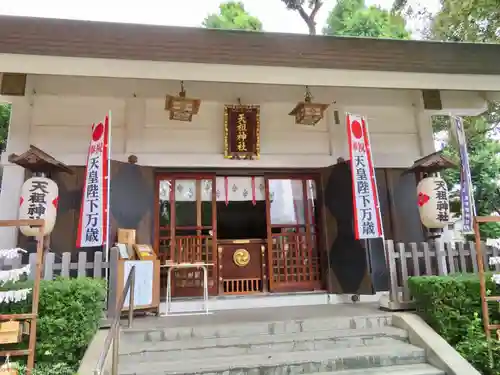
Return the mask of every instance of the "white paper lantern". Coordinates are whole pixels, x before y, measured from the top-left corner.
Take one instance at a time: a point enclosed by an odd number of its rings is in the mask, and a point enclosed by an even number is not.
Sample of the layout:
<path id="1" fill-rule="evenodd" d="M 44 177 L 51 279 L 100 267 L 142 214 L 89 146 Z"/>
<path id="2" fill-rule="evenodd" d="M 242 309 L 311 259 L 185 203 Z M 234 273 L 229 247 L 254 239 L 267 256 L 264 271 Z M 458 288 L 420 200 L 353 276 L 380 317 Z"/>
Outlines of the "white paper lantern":
<path id="1" fill-rule="evenodd" d="M 43 177 L 32 177 L 23 184 L 21 193 L 19 215 L 19 219 L 45 219 L 45 226 L 44 235 L 50 234 L 54 227 L 57 215 L 58 195 L 58 186 L 53 180 Z M 20 227 L 20 231 L 26 236 L 38 236 L 39 230 L 35 227 L 26 226 Z"/>
<path id="2" fill-rule="evenodd" d="M 439 229 L 443 228 L 448 224 L 450 219 L 449 200 L 448 190 L 445 181 L 439 177 L 427 177 L 420 181 L 417 187 L 417 197 L 420 217 L 423 225 L 430 229 Z"/>

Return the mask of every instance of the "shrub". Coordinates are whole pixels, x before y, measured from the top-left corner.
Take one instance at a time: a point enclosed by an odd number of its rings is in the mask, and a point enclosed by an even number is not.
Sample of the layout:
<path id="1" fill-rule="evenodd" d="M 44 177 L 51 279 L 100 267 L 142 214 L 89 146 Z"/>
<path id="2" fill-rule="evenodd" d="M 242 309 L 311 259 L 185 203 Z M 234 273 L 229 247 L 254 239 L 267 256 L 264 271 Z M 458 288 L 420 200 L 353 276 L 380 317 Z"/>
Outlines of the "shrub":
<path id="1" fill-rule="evenodd" d="M 39 314 L 37 329 L 36 362 L 38 366 L 57 364 L 61 366 L 67 365 L 71 368 L 76 368 L 83 356 L 87 347 L 98 328 L 102 316 L 106 291 L 104 281 L 88 278 L 77 278 L 73 279 L 59 278 L 52 281 L 42 281 L 40 287 Z M 31 311 L 31 295 L 27 300 L 14 304 L 0 304 L 0 313 L 26 313 Z M 19 282 L 14 285 L 16 290 L 32 286 L 32 282 Z M 14 289 L 6 284 L 2 289 Z"/>
<path id="2" fill-rule="evenodd" d="M 77 375 L 72 367 L 64 363 L 58 363 L 56 364 L 37 364 L 31 375 Z M 19 375 L 26 375 L 26 368 L 23 366 L 19 366 Z"/>
<path id="3" fill-rule="evenodd" d="M 491 368 L 489 358 L 488 344 L 482 327 L 481 312 L 480 284 L 478 276 L 473 274 L 458 274 L 446 276 L 410 277 L 409 282 L 409 288 L 415 300 L 417 311 L 436 331 L 452 345 L 470 362 L 485 375 L 500 375 L 499 369 Z M 500 288 L 491 279 L 491 275 L 486 275 L 487 291 L 491 294 L 500 295 Z M 500 313 L 498 307 L 495 303 L 490 303 L 490 318 L 492 325 L 500 320 Z M 494 356 L 500 354 L 500 349 L 497 343 L 493 342 L 492 347 Z"/>
<path id="4" fill-rule="evenodd" d="M 496 375 L 500 374 L 500 342 L 495 339 L 491 339 L 488 343 L 483 327 L 482 320 L 476 312 L 473 322 L 469 328 L 467 336 L 455 346 L 457 351 L 478 370 L 482 371 L 483 375 Z"/>

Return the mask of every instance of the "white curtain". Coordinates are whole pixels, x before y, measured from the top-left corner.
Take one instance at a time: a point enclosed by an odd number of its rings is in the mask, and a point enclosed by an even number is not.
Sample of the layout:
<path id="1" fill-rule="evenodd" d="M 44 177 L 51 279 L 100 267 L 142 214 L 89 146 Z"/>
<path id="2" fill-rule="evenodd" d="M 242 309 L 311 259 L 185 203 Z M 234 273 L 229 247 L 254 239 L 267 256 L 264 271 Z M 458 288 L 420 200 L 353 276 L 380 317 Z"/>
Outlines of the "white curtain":
<path id="1" fill-rule="evenodd" d="M 271 196 L 271 205 L 270 209 L 271 217 L 271 224 L 294 225 L 298 225 L 305 224 L 303 191 L 302 180 L 290 180 L 269 180 L 269 188 Z"/>
<path id="2" fill-rule="evenodd" d="M 252 177 L 227 177 L 227 185 L 228 189 L 227 194 L 228 201 L 253 201 L 251 200 L 261 201 L 265 200 L 265 191 L 264 178 L 256 176 L 254 179 L 254 188 L 252 186 Z M 175 184 L 175 201 L 196 201 L 196 180 L 177 180 Z M 224 177 L 216 177 L 216 197 L 217 201 L 226 201 L 226 182 Z M 201 180 L 201 197 L 202 201 L 212 201 L 212 180 Z M 171 181 L 164 180 L 160 182 L 160 200 L 169 200 L 170 197 Z M 253 190 L 254 190 L 255 198 L 253 198 Z"/>
<path id="3" fill-rule="evenodd" d="M 305 204 L 303 194 L 303 187 L 302 180 L 284 179 L 270 179 L 269 184 L 271 207 L 270 205 L 271 224 L 296 225 L 301 225 L 305 224 Z M 256 176 L 254 179 L 254 189 L 252 186 L 252 177 L 227 177 L 227 198 L 228 202 L 235 201 L 265 201 L 265 187 L 264 178 Z M 196 180 L 178 180 L 175 184 L 175 201 L 196 201 Z M 226 201 L 226 177 L 216 177 L 216 201 Z M 212 180 L 203 179 L 201 182 L 201 197 L 202 201 L 212 201 Z M 160 181 L 160 200 L 167 202 L 170 198 L 171 181 L 165 180 Z M 314 199 L 316 199 L 316 187 L 313 180 L 307 180 L 306 184 L 307 192 L 307 198 L 314 204 Z M 252 190 L 256 197 L 253 198 Z M 311 211 L 315 208 L 310 206 Z"/>

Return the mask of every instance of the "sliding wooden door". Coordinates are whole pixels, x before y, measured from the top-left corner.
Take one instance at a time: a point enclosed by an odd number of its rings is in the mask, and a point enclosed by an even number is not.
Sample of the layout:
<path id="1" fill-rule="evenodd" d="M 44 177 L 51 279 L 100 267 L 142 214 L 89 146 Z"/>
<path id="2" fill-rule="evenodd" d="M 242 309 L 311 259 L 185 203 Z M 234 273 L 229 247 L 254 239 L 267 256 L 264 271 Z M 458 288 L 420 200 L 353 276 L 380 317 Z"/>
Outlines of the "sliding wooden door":
<path id="1" fill-rule="evenodd" d="M 268 233 L 267 245 L 269 270 L 269 286 L 271 291 L 276 292 L 316 290 L 321 288 L 320 262 L 318 247 L 318 235 L 316 202 L 316 184 L 313 177 L 296 177 L 266 176 L 265 180 L 266 198 L 267 205 L 266 209 Z"/>
<path id="2" fill-rule="evenodd" d="M 215 175 L 158 175 L 157 180 L 157 195 L 158 199 L 156 218 L 157 218 L 156 233 L 157 248 L 159 252 L 159 256 L 163 263 L 168 260 L 178 263 L 184 262 L 188 263 L 201 262 L 214 264 L 209 269 L 209 294 L 217 294 L 218 289 L 217 274 L 216 237 L 216 210 Z M 172 292 L 174 296 L 202 296 L 203 276 L 201 270 L 191 269 L 184 270 L 175 270 L 173 274 L 173 281 Z M 165 279 L 162 286 L 165 286 Z"/>

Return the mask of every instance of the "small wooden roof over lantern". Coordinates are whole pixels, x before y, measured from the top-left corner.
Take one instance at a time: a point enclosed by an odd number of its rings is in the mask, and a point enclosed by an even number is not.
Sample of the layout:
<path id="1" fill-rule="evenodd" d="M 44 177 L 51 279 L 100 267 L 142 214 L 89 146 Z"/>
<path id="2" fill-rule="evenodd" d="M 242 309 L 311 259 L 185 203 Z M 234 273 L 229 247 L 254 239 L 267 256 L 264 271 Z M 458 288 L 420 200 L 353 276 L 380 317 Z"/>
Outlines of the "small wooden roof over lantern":
<path id="1" fill-rule="evenodd" d="M 437 151 L 415 161 L 411 167 L 404 171 L 404 174 L 410 173 L 414 173 L 421 178 L 425 175 L 429 175 L 434 174 L 446 169 L 458 167 L 458 164 L 446 156 L 442 155 L 442 151 Z"/>
<path id="2" fill-rule="evenodd" d="M 9 162 L 20 166 L 34 173 L 42 173 L 63 172 L 73 174 L 73 170 L 63 163 L 60 162 L 50 155 L 33 145 L 30 145 L 30 148 L 25 152 L 20 155 L 13 154 L 9 155 L 8 160 Z"/>
<path id="3" fill-rule="evenodd" d="M 310 91 L 308 86 L 306 86 L 306 90 L 305 97 L 303 102 L 298 102 L 294 109 L 288 114 L 295 117 L 296 124 L 307 125 L 314 125 L 322 119 L 324 115 L 324 111 L 328 108 L 328 104 L 313 103 L 312 100 L 313 98 Z"/>
<path id="4" fill-rule="evenodd" d="M 200 107 L 201 101 L 200 99 L 194 99 L 186 97 L 186 92 L 184 88 L 184 83 L 185 82 L 181 81 L 181 90 L 178 96 L 167 95 L 165 103 L 165 110 L 170 111 L 170 119 L 173 120 L 191 122 L 193 115 L 197 115 Z"/>

